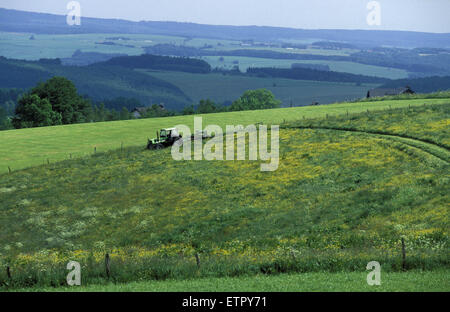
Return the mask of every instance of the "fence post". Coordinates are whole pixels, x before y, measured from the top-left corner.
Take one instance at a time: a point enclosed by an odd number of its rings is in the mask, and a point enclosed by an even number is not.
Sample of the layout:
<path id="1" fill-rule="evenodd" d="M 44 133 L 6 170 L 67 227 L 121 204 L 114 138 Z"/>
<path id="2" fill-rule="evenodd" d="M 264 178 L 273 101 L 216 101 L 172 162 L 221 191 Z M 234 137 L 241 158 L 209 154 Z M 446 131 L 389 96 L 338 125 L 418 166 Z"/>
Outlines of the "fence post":
<path id="1" fill-rule="evenodd" d="M 97 150 L 95 146 L 94 148 L 94 153 L 95 155 Z"/>
<path id="2" fill-rule="evenodd" d="M 10 167 L 8 165 L 8 170 L 10 175 L 12 171 Z"/>
<path id="3" fill-rule="evenodd" d="M 405 242 L 403 237 L 401 238 L 402 248 L 402 269 L 405 270 L 406 270 L 406 257 Z"/>
<path id="4" fill-rule="evenodd" d="M 11 273 L 10 268 L 11 267 L 7 266 L 6 271 L 8 279 L 9 279 L 11 280 L 12 276 L 11 278 Z"/>
<path id="5" fill-rule="evenodd" d="M 47 159 L 47 164 L 50 164 L 50 162 L 48 158 Z"/>
<path id="6" fill-rule="evenodd" d="M 200 268 L 200 258 L 198 253 L 195 254 L 195 255 L 197 267 Z"/>
<path id="7" fill-rule="evenodd" d="M 110 269 L 110 258 L 109 253 L 106 253 L 105 258 L 105 269 L 108 280 L 109 279 L 111 274 Z"/>

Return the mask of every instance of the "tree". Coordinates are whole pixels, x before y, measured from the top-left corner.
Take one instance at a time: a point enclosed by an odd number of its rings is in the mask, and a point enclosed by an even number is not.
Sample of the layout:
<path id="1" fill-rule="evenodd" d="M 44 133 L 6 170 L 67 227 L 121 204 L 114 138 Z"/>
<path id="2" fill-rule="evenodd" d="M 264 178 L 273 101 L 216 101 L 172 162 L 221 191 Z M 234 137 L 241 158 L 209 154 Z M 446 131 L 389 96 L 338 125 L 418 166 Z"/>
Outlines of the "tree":
<path id="1" fill-rule="evenodd" d="M 201 100 L 197 108 L 197 113 L 200 114 L 205 114 L 212 113 L 216 112 L 216 106 L 214 102 L 208 99 L 206 100 Z"/>
<path id="2" fill-rule="evenodd" d="M 13 115 L 14 113 L 15 107 L 16 105 L 14 101 L 10 100 L 7 101 L 3 103 L 3 108 L 4 108 L 7 115 Z"/>
<path id="3" fill-rule="evenodd" d="M 63 77 L 54 77 L 44 83 L 41 83 L 33 89 L 32 88 L 31 95 L 36 95 L 41 99 L 47 99 L 51 105 L 53 111 L 60 113 L 62 117 L 62 124 L 68 124 L 85 122 L 89 121 L 92 114 L 92 106 L 90 102 L 78 95 L 77 90 L 73 83 L 69 80 Z"/>
<path id="4" fill-rule="evenodd" d="M 166 110 L 163 105 L 161 105 L 153 104 L 152 106 L 148 107 L 144 115 L 144 118 L 164 117 L 170 116 L 174 116 L 175 114 L 175 112 L 174 111 Z"/>
<path id="5" fill-rule="evenodd" d="M 126 107 L 123 107 L 120 114 L 120 119 L 122 120 L 126 120 L 130 119 L 130 113 Z"/>
<path id="6" fill-rule="evenodd" d="M 42 99 L 38 96 L 34 94 L 26 94 L 20 98 L 15 112 L 16 116 L 12 119 L 13 126 L 18 129 L 22 128 L 37 127 L 60 125 L 62 122 L 62 117 L 60 113 L 52 110 L 52 107 L 48 99 Z"/>
<path id="7" fill-rule="evenodd" d="M 280 107 L 281 102 L 275 99 L 275 97 L 272 92 L 266 89 L 259 89 L 257 90 L 249 90 L 244 93 L 239 99 L 233 102 L 230 108 L 231 111 L 254 110 L 261 109 L 267 109 L 276 108 Z"/>
<path id="8" fill-rule="evenodd" d="M 9 119 L 7 113 L 7 112 L 4 108 L 0 106 L 0 130 L 5 130 L 10 128 L 10 124 Z"/>
<path id="9" fill-rule="evenodd" d="M 181 114 L 184 115 L 191 115 L 195 114 L 195 112 L 194 105 L 189 105 L 184 107 Z"/>
<path id="10" fill-rule="evenodd" d="M 96 105 L 94 112 L 95 118 L 94 116 L 96 122 L 101 122 L 106 120 L 107 111 L 103 102 L 101 102 L 98 108 Z"/>

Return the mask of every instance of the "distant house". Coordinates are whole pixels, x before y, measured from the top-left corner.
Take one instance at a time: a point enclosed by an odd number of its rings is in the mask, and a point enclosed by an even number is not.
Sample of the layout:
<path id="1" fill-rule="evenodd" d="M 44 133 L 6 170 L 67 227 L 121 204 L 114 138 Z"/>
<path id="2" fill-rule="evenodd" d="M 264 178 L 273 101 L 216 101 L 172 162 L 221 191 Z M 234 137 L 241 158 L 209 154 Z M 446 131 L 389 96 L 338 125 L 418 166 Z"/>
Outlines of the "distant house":
<path id="1" fill-rule="evenodd" d="M 414 94 L 415 92 L 408 86 L 404 87 L 396 88 L 380 88 L 372 89 L 367 92 L 367 98 L 380 97 L 388 96 L 392 96 L 404 94 Z"/>
<path id="2" fill-rule="evenodd" d="M 132 116 L 137 119 L 142 118 L 140 117 L 144 116 L 148 109 L 148 107 L 135 107 L 131 112 Z"/>
<path id="3" fill-rule="evenodd" d="M 161 104 L 150 106 L 152 107 L 146 106 L 148 107 L 137 107 L 132 110 L 131 113 L 134 118 L 137 119 L 141 118 L 146 115 L 147 112 L 151 109 L 155 109 L 155 106 L 157 109 L 164 110 L 165 110 L 165 106 L 164 103 L 161 103 Z"/>

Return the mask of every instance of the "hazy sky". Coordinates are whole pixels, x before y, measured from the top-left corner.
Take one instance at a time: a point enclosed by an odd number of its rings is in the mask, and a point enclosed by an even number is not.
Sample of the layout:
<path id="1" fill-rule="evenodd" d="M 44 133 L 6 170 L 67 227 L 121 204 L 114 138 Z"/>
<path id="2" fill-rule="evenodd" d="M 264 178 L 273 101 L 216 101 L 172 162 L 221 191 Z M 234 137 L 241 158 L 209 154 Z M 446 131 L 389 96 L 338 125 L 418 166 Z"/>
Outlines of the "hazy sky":
<path id="1" fill-rule="evenodd" d="M 315 29 L 320 28 L 409 30 L 431 32 L 443 32 L 450 33 L 450 0 L 378 0 L 381 6 L 381 25 L 368 26 L 366 19 L 369 12 L 366 5 L 372 0 L 78 0 L 82 9 L 82 16 L 90 17 L 117 18 L 139 21 L 144 20 L 190 22 L 206 24 L 237 25 L 260 25 Z M 0 7 L 30 11 L 63 14 L 67 14 L 66 6 L 69 0 L 0 0 Z"/>

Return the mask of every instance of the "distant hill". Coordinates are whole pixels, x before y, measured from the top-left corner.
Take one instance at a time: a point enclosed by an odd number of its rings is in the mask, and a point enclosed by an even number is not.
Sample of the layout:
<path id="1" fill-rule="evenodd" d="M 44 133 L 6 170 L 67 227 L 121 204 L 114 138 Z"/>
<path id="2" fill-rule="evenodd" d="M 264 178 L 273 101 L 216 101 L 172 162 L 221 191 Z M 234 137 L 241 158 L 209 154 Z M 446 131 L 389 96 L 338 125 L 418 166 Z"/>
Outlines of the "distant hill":
<path id="1" fill-rule="evenodd" d="M 450 76 L 440 77 L 434 76 L 436 77 L 431 77 L 412 79 L 405 79 L 393 80 L 386 83 L 380 88 L 395 88 L 408 86 L 417 93 L 429 93 L 439 91 L 443 91 L 450 90 Z"/>
<path id="2" fill-rule="evenodd" d="M 435 76 L 433 75 L 445 76 L 450 74 L 450 50 L 443 49 L 443 53 L 438 49 L 428 49 L 426 57 L 421 53 L 422 49 L 403 49 L 381 48 L 374 48 L 371 50 L 365 50 L 353 53 L 349 55 L 326 55 L 302 53 L 296 53 L 280 52 L 271 50 L 257 49 L 215 50 L 208 50 L 185 46 L 178 46 L 170 44 L 160 44 L 151 46 L 145 48 L 146 53 L 158 55 L 187 56 L 231 56 L 276 59 L 305 60 L 338 61 L 344 61 L 370 65 L 402 69 L 406 70 L 411 74 L 422 76 Z"/>
<path id="3" fill-rule="evenodd" d="M 120 97 L 137 99 L 144 105 L 149 105 L 152 103 L 164 103 L 167 108 L 172 109 L 180 109 L 187 105 L 192 103 L 191 99 L 187 96 L 176 86 L 170 83 L 146 74 L 141 73 L 127 68 L 115 66 L 110 66 L 98 64 L 94 65 L 81 67 L 73 66 L 62 66 L 56 61 L 43 60 L 41 61 L 31 61 L 13 60 L 0 57 L 0 72 L 9 74 L 0 76 L 0 88 L 15 88 L 28 89 L 35 86 L 38 83 L 46 80 L 54 76 L 63 76 L 74 82 L 80 94 L 87 95 L 94 100 L 114 99 Z"/>
<path id="4" fill-rule="evenodd" d="M 206 62 L 202 60 L 191 58 L 162 56 L 146 54 L 138 56 L 124 56 L 116 57 L 104 62 L 98 64 L 98 65 L 119 66 L 134 69 L 138 68 L 145 69 L 185 72 L 192 73 L 207 73 L 211 72 L 211 66 Z"/>
<path id="5" fill-rule="evenodd" d="M 295 67 L 290 69 L 286 68 L 247 68 L 247 74 L 260 77 L 284 78 L 288 79 L 301 80 L 325 81 L 334 82 L 344 82 L 367 83 L 382 83 L 388 81 L 388 79 L 384 78 L 375 77 L 330 71 L 308 68 Z"/>
<path id="6" fill-rule="evenodd" d="M 64 65 L 75 66 L 84 66 L 96 63 L 107 61 L 112 58 L 122 56 L 126 56 L 126 54 L 110 54 L 95 52 L 84 52 L 80 50 L 76 50 L 70 58 L 62 58 L 60 62 Z"/>
<path id="7" fill-rule="evenodd" d="M 66 24 L 66 17 L 61 15 L 27 12 L 0 8 L 0 31 L 13 32 L 24 32 L 40 34 L 116 33 L 121 34 L 151 34 L 170 35 L 186 37 L 196 37 L 238 40 L 245 40 L 249 39 L 263 41 L 285 39 L 317 39 L 321 40 L 345 42 L 361 46 L 382 46 L 442 48 L 450 47 L 449 34 L 441 34 L 399 31 L 351 30 L 310 30 L 275 27 L 241 26 L 227 26 L 205 25 L 190 23 L 147 21 L 143 22 L 136 22 L 114 19 L 82 18 L 82 26 L 70 26 Z"/>

